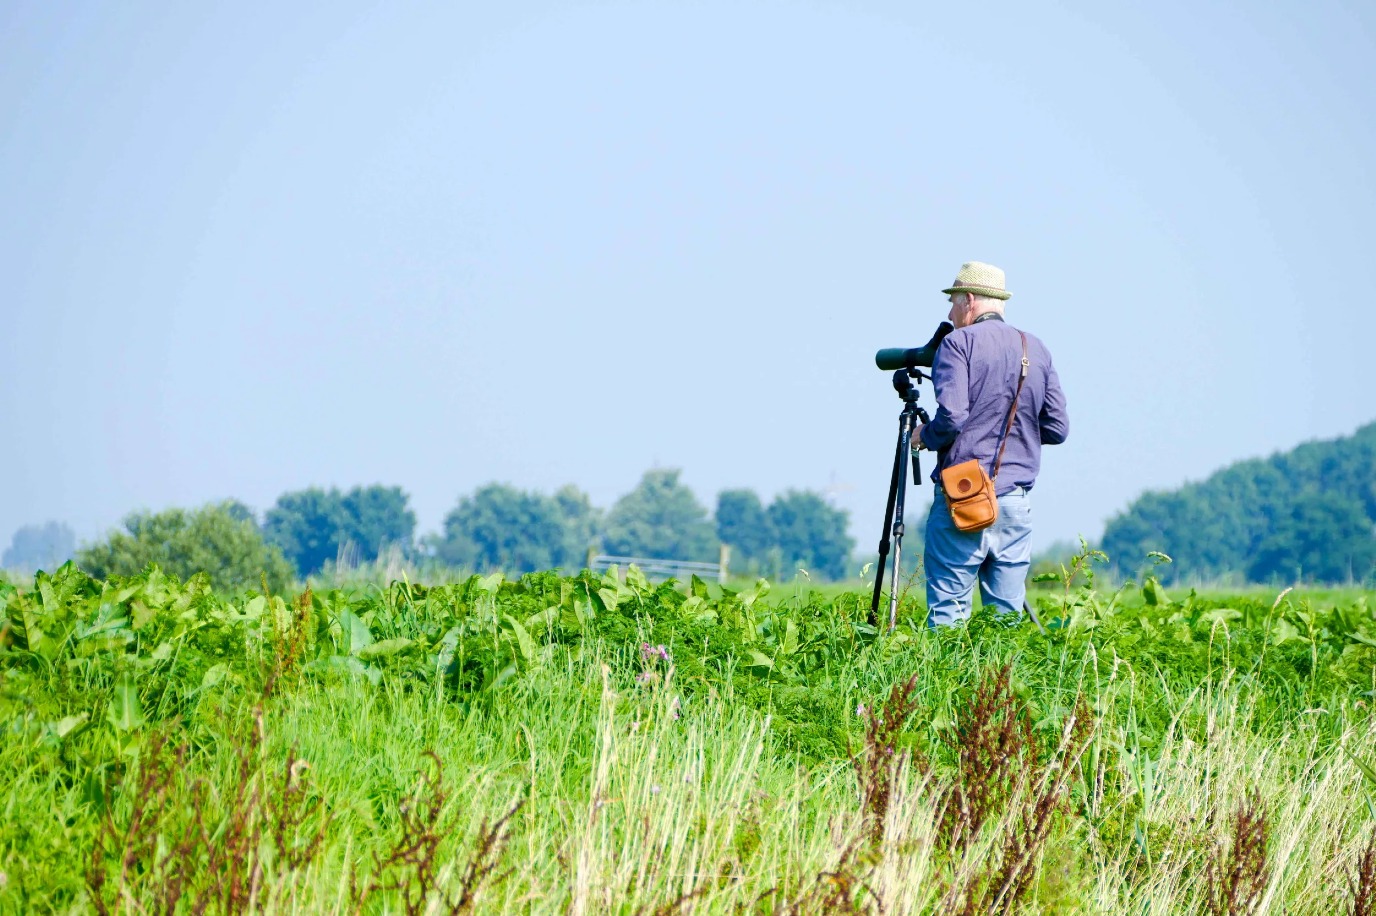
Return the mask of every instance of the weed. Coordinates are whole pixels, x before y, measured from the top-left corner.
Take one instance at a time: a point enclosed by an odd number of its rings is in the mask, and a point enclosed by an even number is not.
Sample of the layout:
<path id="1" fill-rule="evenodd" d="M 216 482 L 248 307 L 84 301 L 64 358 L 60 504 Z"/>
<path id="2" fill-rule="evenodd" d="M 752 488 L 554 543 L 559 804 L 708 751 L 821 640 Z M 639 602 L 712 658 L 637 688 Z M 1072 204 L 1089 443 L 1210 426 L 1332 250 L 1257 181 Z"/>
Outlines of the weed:
<path id="1" fill-rule="evenodd" d="M 1259 794 L 1253 790 L 1239 803 L 1230 820 L 1230 836 L 1227 843 L 1217 842 L 1205 872 L 1206 892 L 1206 905 L 1211 916 L 1237 916 L 1253 912 L 1269 880 L 1268 851 L 1270 828 Z"/>
<path id="2" fill-rule="evenodd" d="M 1010 684 L 1011 664 L 1006 664 L 996 672 L 986 676 L 976 689 L 967 714 L 946 736 L 947 742 L 957 753 L 957 773 L 940 823 L 940 834 L 948 846 L 958 853 L 964 853 L 974 841 L 989 818 L 1003 807 L 1013 790 L 1020 775 L 1023 759 L 1035 757 L 1036 745 L 1025 704 L 1013 691 Z"/>
<path id="3" fill-rule="evenodd" d="M 1369 835 L 1348 884 L 1348 889 L 1351 899 L 1348 910 L 1349 916 L 1376 916 L 1376 830 L 1373 830 Z"/>
<path id="4" fill-rule="evenodd" d="M 407 916 L 429 912 L 432 899 L 437 900 L 449 914 L 471 913 L 480 889 L 492 876 L 509 839 L 508 824 L 525 802 L 520 800 L 492 825 L 484 819 L 473 848 L 460 873 L 458 890 L 452 895 L 441 886 L 438 858 L 439 846 L 454 826 L 443 815 L 450 795 L 444 784 L 442 764 L 437 754 L 428 750 L 427 755 L 434 763 L 434 774 L 422 772 L 414 795 L 399 804 L 400 833 L 386 858 L 374 853 L 372 875 L 368 883 L 360 888 L 356 873 L 350 879 L 357 913 L 361 913 L 372 895 L 382 892 L 398 892 Z"/>
<path id="5" fill-rule="evenodd" d="M 903 756 L 898 750 L 897 741 L 907 721 L 918 706 L 914 699 L 918 677 L 915 673 L 904 682 L 893 686 L 884 705 L 866 710 L 866 726 L 865 745 L 861 754 L 851 756 L 861 791 L 861 805 L 868 835 L 873 848 L 881 845 L 884 839 L 885 825 L 892 797 L 893 782 L 900 770 Z"/>

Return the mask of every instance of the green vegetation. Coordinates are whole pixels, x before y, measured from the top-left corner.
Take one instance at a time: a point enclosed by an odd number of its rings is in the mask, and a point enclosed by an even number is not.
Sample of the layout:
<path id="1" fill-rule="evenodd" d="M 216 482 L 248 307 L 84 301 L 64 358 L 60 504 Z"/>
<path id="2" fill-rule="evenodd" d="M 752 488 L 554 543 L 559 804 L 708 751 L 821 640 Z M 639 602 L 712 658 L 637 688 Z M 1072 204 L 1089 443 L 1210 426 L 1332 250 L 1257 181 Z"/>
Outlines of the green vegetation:
<path id="1" fill-rule="evenodd" d="M 634 489 L 620 498 L 609 511 L 602 533 L 603 546 L 609 554 L 624 556 L 636 556 L 705 561 L 716 560 L 718 543 L 706 509 L 700 504 L 690 489 L 679 481 L 680 471 L 673 469 L 648 470 Z"/>
<path id="2" fill-rule="evenodd" d="M 1376 584 L 1376 426 L 1376 422 L 1358 429 L 1351 437 L 1305 444 L 1283 454 L 1236 463 L 1201 481 L 1172 492 L 1146 493 L 1107 524 L 1101 547 L 1122 564 L 1156 550 L 1167 553 L 1178 561 L 1162 573 L 1169 582 L 1177 579 L 1219 581 L 1231 578 L 1251 583 L 1346 582 Z M 1126 564 L 1119 571 L 1131 577 L 1137 571 Z"/>
<path id="3" fill-rule="evenodd" d="M 373 486 L 355 487 L 344 493 L 335 488 L 328 490 L 313 488 L 283 494 L 266 514 L 263 529 L 268 542 L 278 546 L 303 577 L 317 572 L 328 562 L 335 562 L 343 551 L 353 551 L 362 559 L 373 560 L 389 545 L 409 549 L 414 536 L 416 516 L 409 506 L 409 498 L 399 487 Z"/>
<path id="4" fill-rule="evenodd" d="M 1147 585 L 1111 594 L 1093 589 L 1091 552 L 1082 552 L 1038 598 L 1047 633 L 978 614 L 969 626 L 933 634 L 913 627 L 925 611 L 905 598 L 898 632 L 878 635 L 864 623 L 869 594 L 788 589 L 655 585 L 636 573 L 473 577 L 456 584 L 226 597 L 202 574 L 182 582 L 157 570 L 99 581 L 70 566 L 0 590 L 0 714 L 7 730 L 0 757 L 0 910 L 248 912 L 1093 912 L 1364 912 L 1376 901 L 1376 720 L 1376 619 L 1369 594 L 1332 605 L 1275 595 L 1219 599 Z"/>
<path id="5" fill-rule="evenodd" d="M 180 578 L 190 578 L 203 569 L 211 587 L 232 593 L 257 587 L 265 578 L 269 588 L 282 591 L 293 581 L 292 569 L 276 546 L 267 545 L 251 517 L 241 505 L 231 501 L 194 510 L 172 509 L 155 514 L 135 512 L 124 521 L 125 530 L 113 533 L 106 541 L 80 550 L 76 559 L 82 568 L 98 578 L 135 576 L 152 563 Z"/>
<path id="6" fill-rule="evenodd" d="M 457 507 L 445 517 L 442 536 L 429 542 L 432 555 L 441 563 L 458 569 L 525 571 L 556 568 L 577 569 L 586 563 L 587 550 L 594 541 L 600 518 L 584 493 L 569 485 L 551 497 L 495 483 L 479 488 L 472 496 L 461 499 Z"/>

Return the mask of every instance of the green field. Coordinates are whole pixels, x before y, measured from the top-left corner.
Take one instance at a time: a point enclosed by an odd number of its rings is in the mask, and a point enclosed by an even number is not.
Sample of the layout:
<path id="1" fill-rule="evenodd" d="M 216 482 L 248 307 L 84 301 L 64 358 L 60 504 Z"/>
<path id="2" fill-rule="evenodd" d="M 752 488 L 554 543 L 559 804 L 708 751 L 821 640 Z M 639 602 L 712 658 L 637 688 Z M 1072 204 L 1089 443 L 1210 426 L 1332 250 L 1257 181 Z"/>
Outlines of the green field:
<path id="1" fill-rule="evenodd" d="M 866 624 L 869 594 L 836 589 L 654 585 L 637 574 L 490 576 L 430 587 L 407 583 L 282 595 L 220 596 L 198 577 L 184 584 L 156 572 L 102 583 L 71 567 L 1 587 L 0 702 L 6 736 L 0 752 L 0 909 L 5 912 L 984 913 L 1368 912 L 1376 899 L 1376 596 L 1359 592 L 1217 595 L 1156 588 L 1096 591 L 1078 579 L 1035 592 L 1047 633 L 979 615 L 965 628 L 926 633 L 918 587 L 905 594 L 898 631 L 878 634 Z"/>

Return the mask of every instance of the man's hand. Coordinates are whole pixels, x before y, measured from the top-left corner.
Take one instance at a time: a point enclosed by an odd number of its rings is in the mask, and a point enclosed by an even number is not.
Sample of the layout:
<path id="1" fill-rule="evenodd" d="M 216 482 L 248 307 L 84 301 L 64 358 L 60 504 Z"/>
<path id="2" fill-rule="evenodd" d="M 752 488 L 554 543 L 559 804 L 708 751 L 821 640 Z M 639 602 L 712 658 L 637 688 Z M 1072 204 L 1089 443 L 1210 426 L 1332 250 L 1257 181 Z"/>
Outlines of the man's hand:
<path id="1" fill-rule="evenodd" d="M 927 446 L 922 442 L 921 435 L 922 430 L 926 424 L 918 424 L 913 432 L 910 445 L 912 451 L 925 450 Z"/>

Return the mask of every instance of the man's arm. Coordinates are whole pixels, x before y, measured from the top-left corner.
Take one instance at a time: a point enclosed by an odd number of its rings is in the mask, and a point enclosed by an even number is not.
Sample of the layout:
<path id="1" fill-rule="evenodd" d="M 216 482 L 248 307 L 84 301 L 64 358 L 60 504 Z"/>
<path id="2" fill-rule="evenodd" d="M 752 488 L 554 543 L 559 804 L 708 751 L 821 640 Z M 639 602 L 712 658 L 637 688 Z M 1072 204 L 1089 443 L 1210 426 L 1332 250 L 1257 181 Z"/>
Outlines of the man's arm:
<path id="1" fill-rule="evenodd" d="M 1048 364 L 1047 373 L 1047 384 L 1044 402 L 1039 415 L 1040 440 L 1043 445 L 1054 445 L 1064 442 L 1068 434 L 1068 416 L 1065 399 L 1054 365 Z"/>
<path id="2" fill-rule="evenodd" d="M 969 406 L 968 355 L 956 349 L 951 338 L 947 337 L 940 345 L 935 356 L 932 375 L 938 407 L 935 417 L 920 429 L 919 436 L 924 446 L 929 449 L 940 450 L 949 447 L 956 439 L 968 416 Z"/>

